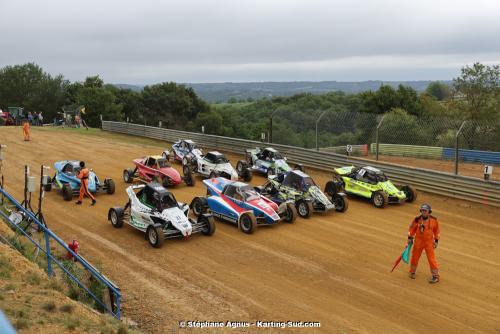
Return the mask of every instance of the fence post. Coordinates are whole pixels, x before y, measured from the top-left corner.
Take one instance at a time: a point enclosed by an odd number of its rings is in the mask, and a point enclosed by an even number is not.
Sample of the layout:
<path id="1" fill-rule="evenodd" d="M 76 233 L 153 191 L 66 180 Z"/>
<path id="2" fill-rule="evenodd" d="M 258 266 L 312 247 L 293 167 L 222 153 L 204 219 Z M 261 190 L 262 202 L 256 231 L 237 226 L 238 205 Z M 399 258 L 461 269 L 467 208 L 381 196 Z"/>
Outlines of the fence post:
<path id="1" fill-rule="evenodd" d="M 464 125 L 465 125 L 466 121 L 463 121 L 459 129 L 456 134 L 455 143 L 455 175 L 458 175 L 458 170 L 459 156 L 458 139 Z"/>
<path id="2" fill-rule="evenodd" d="M 379 158 L 379 129 L 385 117 L 385 115 L 383 115 L 376 128 L 376 159 L 378 162 Z"/>
<path id="3" fill-rule="evenodd" d="M 44 232 L 46 248 L 47 264 L 47 271 L 49 276 L 52 276 L 52 271 L 51 256 L 50 241 L 49 236 L 47 231 L 45 230 Z"/>

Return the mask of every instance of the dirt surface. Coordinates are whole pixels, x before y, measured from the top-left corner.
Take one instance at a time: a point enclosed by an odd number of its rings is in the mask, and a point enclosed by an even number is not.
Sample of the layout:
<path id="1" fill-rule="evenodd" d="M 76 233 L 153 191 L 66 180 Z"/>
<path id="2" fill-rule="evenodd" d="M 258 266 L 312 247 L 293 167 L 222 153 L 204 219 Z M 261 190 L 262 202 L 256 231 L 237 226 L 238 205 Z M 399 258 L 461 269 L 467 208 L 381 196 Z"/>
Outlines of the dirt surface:
<path id="1" fill-rule="evenodd" d="M 446 160 L 442 160 L 426 159 L 410 157 L 399 157 L 395 156 L 379 155 L 379 161 L 384 162 L 388 162 L 412 167 L 429 169 L 451 173 L 455 173 L 455 165 L 454 161 Z M 459 162 L 458 174 L 461 175 L 483 179 L 484 175 L 484 164 Z M 500 165 L 494 165 L 491 180 L 500 181 Z M 375 160 L 375 155 L 370 155 L 363 158 Z"/>
<path id="2" fill-rule="evenodd" d="M 127 226 L 115 230 L 107 220 L 108 207 L 124 204 L 127 200 L 121 175 L 123 169 L 132 167 L 132 159 L 149 154 L 157 154 L 168 145 L 162 142 L 93 131 L 33 129 L 32 142 L 23 142 L 20 128 L 0 128 L 0 143 L 7 144 L 5 169 L 7 189 L 21 199 L 23 175 L 22 167 L 26 162 L 37 172 L 41 163 L 52 165 L 57 160 L 82 159 L 102 177 L 113 177 L 117 183 L 116 195 L 99 194 L 94 208 L 87 199 L 81 207 L 63 200 L 61 195 L 54 191 L 45 195 L 44 210 L 49 226 L 65 240 L 78 239 L 84 256 L 93 262 L 100 262 L 105 273 L 120 286 L 124 296 L 123 313 L 139 323 L 141 329 L 153 333 L 173 332 L 214 333 L 224 332 L 253 333 L 402 333 L 447 332 L 500 333 L 500 259 L 500 209 L 421 193 L 417 202 L 377 209 L 364 200 L 351 198 L 347 213 L 316 214 L 309 220 L 299 219 L 292 225 L 285 224 L 260 228 L 252 235 L 242 234 L 235 226 L 217 222 L 217 232 L 211 237 L 197 235 L 187 240 L 167 240 L 162 249 L 153 249 L 139 232 Z M 422 202 L 429 202 L 441 223 L 442 237 L 437 253 L 442 279 L 438 285 L 428 285 L 429 268 L 423 255 L 415 281 L 407 277 L 407 267 L 404 263 L 391 275 L 390 268 L 406 242 L 407 227 Z M 267 329 L 251 327 L 245 330 L 181 330 L 178 323 L 185 320 L 214 321 L 320 321 L 320 329 Z M 196 195 L 202 195 L 206 192 L 199 178 L 194 189 L 183 185 L 172 190 L 179 201 L 189 202 Z M 326 173 L 310 172 L 322 187 L 329 177 Z M 266 180 L 257 175 L 251 182 L 257 186 Z"/>

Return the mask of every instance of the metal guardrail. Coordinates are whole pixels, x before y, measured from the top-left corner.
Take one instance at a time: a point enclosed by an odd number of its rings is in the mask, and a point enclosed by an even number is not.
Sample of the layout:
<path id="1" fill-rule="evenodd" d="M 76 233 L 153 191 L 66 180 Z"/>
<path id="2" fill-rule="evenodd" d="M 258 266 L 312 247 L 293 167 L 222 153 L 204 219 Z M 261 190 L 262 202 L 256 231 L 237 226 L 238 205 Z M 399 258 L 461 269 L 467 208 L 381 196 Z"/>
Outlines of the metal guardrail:
<path id="1" fill-rule="evenodd" d="M 485 180 L 419 168 L 405 167 L 394 164 L 360 158 L 348 157 L 334 153 L 324 152 L 290 146 L 265 143 L 255 141 L 189 132 L 120 122 L 102 121 L 102 130 L 151 138 L 171 142 L 181 139 L 190 139 L 196 141 L 201 146 L 236 153 L 243 155 L 245 149 L 257 146 L 271 146 L 281 151 L 291 162 L 298 163 L 321 170 L 332 172 L 334 168 L 346 165 L 369 165 L 381 169 L 398 184 L 409 184 L 422 191 L 449 197 L 481 203 L 493 206 L 500 207 L 500 182 Z"/>
<path id="2" fill-rule="evenodd" d="M 84 258 L 80 255 L 76 253 L 71 249 L 54 233 L 40 222 L 32 212 L 26 209 L 12 196 L 2 188 L 0 186 L 0 194 L 4 199 L 8 199 L 11 204 L 35 225 L 38 230 L 44 233 L 45 246 L 41 245 L 22 228 L 10 220 L 9 216 L 0 210 L 0 216 L 4 221 L 8 223 L 31 242 L 42 252 L 46 255 L 47 261 L 47 272 L 50 277 L 53 274 L 52 263 L 54 263 L 73 281 L 82 289 L 97 303 L 113 316 L 120 319 L 121 313 L 121 309 L 120 305 L 121 299 L 121 292 L 117 285 L 103 275 Z M 56 242 L 76 259 L 92 276 L 103 284 L 114 298 L 111 298 L 111 307 L 94 295 L 82 282 L 63 266 L 64 265 L 52 255 L 50 244 L 51 239 Z"/>

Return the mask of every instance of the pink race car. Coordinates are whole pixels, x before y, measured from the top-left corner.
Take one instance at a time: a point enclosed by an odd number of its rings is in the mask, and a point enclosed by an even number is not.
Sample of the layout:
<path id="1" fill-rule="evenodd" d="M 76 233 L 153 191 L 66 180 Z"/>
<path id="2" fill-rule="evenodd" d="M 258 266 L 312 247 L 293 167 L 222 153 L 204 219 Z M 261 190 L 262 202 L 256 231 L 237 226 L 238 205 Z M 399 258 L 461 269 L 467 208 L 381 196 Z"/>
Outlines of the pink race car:
<path id="1" fill-rule="evenodd" d="M 167 160 L 159 156 L 146 156 L 148 157 L 132 160 L 136 166 L 134 169 L 125 169 L 123 172 L 123 178 L 126 183 L 132 183 L 135 179 L 147 183 L 154 181 L 161 183 L 165 187 L 175 186 L 179 184 L 183 181 L 189 186 L 193 186 L 195 181 L 193 177 L 188 177 L 182 178 L 177 170 L 170 166 Z"/>

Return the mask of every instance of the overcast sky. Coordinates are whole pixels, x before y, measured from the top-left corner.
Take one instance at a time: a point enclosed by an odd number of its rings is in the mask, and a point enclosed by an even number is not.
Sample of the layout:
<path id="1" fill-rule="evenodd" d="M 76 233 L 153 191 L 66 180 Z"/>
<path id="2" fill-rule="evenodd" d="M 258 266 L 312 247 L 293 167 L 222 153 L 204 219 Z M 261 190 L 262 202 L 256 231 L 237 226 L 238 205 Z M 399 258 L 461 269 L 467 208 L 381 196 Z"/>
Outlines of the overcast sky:
<path id="1" fill-rule="evenodd" d="M 348 81 L 373 80 L 425 80 L 450 79 L 457 76 L 461 67 L 478 61 L 489 64 L 500 63 L 500 1 L 404 0 L 323 0 L 254 0 L 182 1 L 80 0 L 0 0 L 0 67 L 34 61 L 51 74 L 63 74 L 67 79 L 82 81 L 86 76 L 98 74 L 108 83 L 148 84 L 165 81 L 190 82 L 218 82 L 327 80 Z"/>

